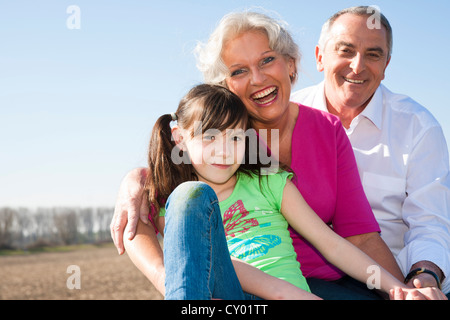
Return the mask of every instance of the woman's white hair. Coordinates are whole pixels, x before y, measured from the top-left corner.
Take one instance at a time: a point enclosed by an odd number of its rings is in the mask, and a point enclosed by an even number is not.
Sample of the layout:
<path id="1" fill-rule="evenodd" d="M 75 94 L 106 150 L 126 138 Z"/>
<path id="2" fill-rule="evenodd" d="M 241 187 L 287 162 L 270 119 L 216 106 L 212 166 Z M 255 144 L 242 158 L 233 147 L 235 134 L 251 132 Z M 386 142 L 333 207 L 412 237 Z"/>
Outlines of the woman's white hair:
<path id="1" fill-rule="evenodd" d="M 294 60 L 295 64 L 295 72 L 291 80 L 295 82 L 297 75 L 297 70 L 301 57 L 299 49 L 286 28 L 287 24 L 283 21 L 274 19 L 265 14 L 249 11 L 229 13 L 222 18 L 217 27 L 211 35 L 207 43 L 198 43 L 195 52 L 197 59 L 197 67 L 203 73 L 204 81 L 208 83 L 225 85 L 225 80 L 229 75 L 229 71 L 222 60 L 221 53 L 226 42 L 247 31 L 260 31 L 265 33 L 268 38 L 270 48 L 278 53 Z"/>

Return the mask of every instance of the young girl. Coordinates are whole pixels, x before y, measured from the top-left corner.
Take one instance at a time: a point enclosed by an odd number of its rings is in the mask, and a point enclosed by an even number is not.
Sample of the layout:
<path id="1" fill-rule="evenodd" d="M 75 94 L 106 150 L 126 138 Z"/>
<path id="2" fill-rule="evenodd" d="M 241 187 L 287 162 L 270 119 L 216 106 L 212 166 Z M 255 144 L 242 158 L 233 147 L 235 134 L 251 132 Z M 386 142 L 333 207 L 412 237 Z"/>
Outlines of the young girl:
<path id="1" fill-rule="evenodd" d="M 176 113 L 160 117 L 153 130 L 149 150 L 149 174 L 145 183 L 152 209 L 152 220 L 164 237 L 165 299 L 247 299 L 249 293 L 265 299 L 314 299 L 301 272 L 287 227 L 288 223 L 316 247 L 329 261 L 354 278 L 364 282 L 374 277 L 373 270 L 383 291 L 388 292 L 397 287 L 396 299 L 411 291 L 358 249 L 336 234 L 322 222 L 306 203 L 298 190 L 290 180 L 291 174 L 283 170 L 270 175 L 260 175 L 261 170 L 266 167 L 254 159 L 257 148 L 248 129 L 248 115 L 245 107 L 238 97 L 223 87 L 205 84 L 194 87 L 182 100 Z M 176 120 L 177 124 L 171 127 L 171 123 Z"/>

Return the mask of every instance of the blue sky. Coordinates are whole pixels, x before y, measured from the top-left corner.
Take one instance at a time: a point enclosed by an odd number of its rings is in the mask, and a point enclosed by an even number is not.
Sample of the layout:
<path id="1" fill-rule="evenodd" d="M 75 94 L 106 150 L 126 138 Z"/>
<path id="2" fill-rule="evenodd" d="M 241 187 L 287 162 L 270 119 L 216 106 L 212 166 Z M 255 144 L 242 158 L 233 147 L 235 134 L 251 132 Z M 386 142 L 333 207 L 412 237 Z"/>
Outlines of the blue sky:
<path id="1" fill-rule="evenodd" d="M 302 71 L 295 90 L 320 82 L 324 76 L 315 69 L 314 50 L 322 23 L 336 11 L 353 5 L 377 5 L 391 22 L 394 32 L 394 51 L 384 82 L 392 91 L 409 95 L 429 109 L 443 126 L 446 139 L 450 141 L 450 108 L 447 98 L 450 87 L 450 25 L 448 21 L 450 0 L 386 0 L 365 2 L 346 0 L 203 1 L 85 0 L 0 1 L 0 206 L 114 206 L 121 179 L 132 168 L 146 165 L 147 146 L 150 130 L 159 115 L 176 110 L 179 100 L 189 88 L 203 80 L 196 68 L 192 51 L 197 41 L 205 41 L 219 19 L 228 12 L 259 6 L 287 21 L 290 29 L 303 54 Z M 69 29 L 66 24 L 71 15 L 65 11 L 71 4 L 80 8 L 80 29 Z"/>

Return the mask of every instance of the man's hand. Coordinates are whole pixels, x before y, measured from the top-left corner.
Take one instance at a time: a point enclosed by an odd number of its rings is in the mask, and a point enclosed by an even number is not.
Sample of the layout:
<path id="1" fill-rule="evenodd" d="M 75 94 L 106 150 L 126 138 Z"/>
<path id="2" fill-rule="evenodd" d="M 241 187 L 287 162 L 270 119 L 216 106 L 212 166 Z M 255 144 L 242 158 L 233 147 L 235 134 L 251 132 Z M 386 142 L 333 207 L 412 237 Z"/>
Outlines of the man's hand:
<path id="1" fill-rule="evenodd" d="M 432 287 L 437 287 L 439 286 L 437 281 L 442 282 L 444 277 L 444 275 L 439 267 L 435 264 L 433 262 L 424 260 L 425 261 L 420 261 L 414 264 L 411 268 L 411 270 L 419 268 L 424 268 L 434 272 L 437 275 L 438 279 L 431 275 L 427 273 L 421 273 L 413 277 L 408 281 L 407 285 L 411 287 L 419 288 Z"/>
<path id="2" fill-rule="evenodd" d="M 135 236 L 137 224 L 139 219 L 140 218 L 143 223 L 148 224 L 148 217 L 149 211 L 147 198 L 143 196 L 143 190 L 145 179 L 147 172 L 145 168 L 137 168 L 128 173 L 123 180 L 120 187 L 113 217 L 110 226 L 111 235 L 119 254 L 123 254 L 125 251 L 123 241 L 124 232 L 127 238 L 131 240 Z"/>

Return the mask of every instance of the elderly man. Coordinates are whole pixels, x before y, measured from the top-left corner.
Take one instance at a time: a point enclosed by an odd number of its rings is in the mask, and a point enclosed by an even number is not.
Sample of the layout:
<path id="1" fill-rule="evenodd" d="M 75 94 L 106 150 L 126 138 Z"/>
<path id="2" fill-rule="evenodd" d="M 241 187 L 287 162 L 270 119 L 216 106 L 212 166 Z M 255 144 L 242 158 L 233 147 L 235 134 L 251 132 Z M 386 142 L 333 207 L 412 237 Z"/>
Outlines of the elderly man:
<path id="1" fill-rule="evenodd" d="M 315 49 L 317 69 L 324 74 L 324 81 L 318 85 L 301 90 L 293 94 L 291 100 L 335 114 L 340 118 L 353 147 L 364 189 L 382 231 L 381 235 L 393 253 L 409 284 L 418 287 L 434 286 L 441 288 L 448 295 L 450 288 L 450 220 L 450 181 L 448 149 L 439 123 L 426 109 L 407 96 L 394 94 L 381 84 L 391 57 L 392 47 L 392 29 L 386 18 L 371 7 L 355 7 L 339 11 L 324 24 L 319 42 Z"/>

